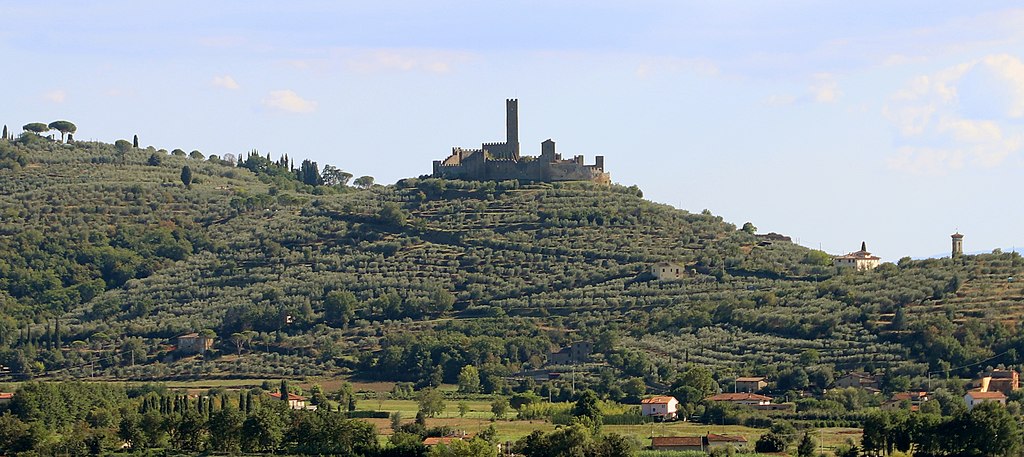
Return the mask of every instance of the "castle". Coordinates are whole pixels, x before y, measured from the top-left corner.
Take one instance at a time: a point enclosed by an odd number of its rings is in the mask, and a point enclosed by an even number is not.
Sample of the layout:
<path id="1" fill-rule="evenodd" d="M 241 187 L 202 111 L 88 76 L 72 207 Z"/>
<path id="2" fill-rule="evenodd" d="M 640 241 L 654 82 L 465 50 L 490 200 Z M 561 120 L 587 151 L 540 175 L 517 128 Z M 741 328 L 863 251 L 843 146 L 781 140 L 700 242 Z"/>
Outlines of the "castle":
<path id="1" fill-rule="evenodd" d="M 610 183 L 610 175 L 604 171 L 604 156 L 596 156 L 594 165 L 584 165 L 582 154 L 563 161 L 561 154 L 555 153 L 555 142 L 549 139 L 541 143 L 541 156 L 520 156 L 520 146 L 518 136 L 518 100 L 509 98 L 506 102 L 506 119 L 507 137 L 505 142 L 495 143 L 483 143 L 480 149 L 465 149 L 453 146 L 452 154 L 445 159 L 433 162 L 433 177 L 438 178 L 472 180 L 515 180 L 548 182 L 555 181 L 591 181 L 606 184 Z"/>

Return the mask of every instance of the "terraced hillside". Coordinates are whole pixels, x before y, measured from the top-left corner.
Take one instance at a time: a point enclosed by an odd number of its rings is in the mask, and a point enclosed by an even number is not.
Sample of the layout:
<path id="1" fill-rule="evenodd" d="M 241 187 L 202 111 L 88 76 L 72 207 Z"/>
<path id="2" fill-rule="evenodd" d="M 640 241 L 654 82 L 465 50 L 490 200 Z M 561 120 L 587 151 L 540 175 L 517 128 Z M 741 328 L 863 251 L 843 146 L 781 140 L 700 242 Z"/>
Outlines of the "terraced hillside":
<path id="1" fill-rule="evenodd" d="M 122 151 L 103 143 L 60 144 L 32 138 L 0 144 L 0 154 L 11 158 L 0 172 L 0 307 L 0 362 L 16 375 L 54 377 L 99 376 L 136 379 L 208 376 L 301 376 L 345 374 L 424 383 L 454 382 L 463 365 L 478 365 L 486 388 L 494 388 L 512 373 L 542 367 L 549 351 L 572 340 L 593 340 L 599 353 L 589 376 L 607 390 L 628 377 L 644 379 L 649 386 L 666 384 L 688 364 L 710 365 L 719 379 L 741 374 L 770 374 L 794 367 L 835 370 L 897 367 L 908 376 L 924 377 L 928 371 L 956 368 L 965 373 L 982 364 L 1017 364 L 1024 349 L 1017 331 L 1022 291 L 1009 277 L 1021 277 L 1022 259 L 1014 253 L 886 264 L 872 272 L 837 274 L 826 254 L 782 241 L 765 241 L 709 213 L 695 214 L 643 200 L 640 189 L 579 183 L 533 184 L 412 179 L 366 189 L 303 183 L 291 168 L 251 154 L 242 166 L 213 157 L 206 161 L 151 148 Z M 216 350 L 202 358 L 174 350 L 176 335 L 207 330 L 217 336 Z M 680 262 L 689 273 L 678 281 L 657 281 L 647 271 L 658 261 Z M 196 178 L 189 188 L 179 178 L 186 164 Z"/>

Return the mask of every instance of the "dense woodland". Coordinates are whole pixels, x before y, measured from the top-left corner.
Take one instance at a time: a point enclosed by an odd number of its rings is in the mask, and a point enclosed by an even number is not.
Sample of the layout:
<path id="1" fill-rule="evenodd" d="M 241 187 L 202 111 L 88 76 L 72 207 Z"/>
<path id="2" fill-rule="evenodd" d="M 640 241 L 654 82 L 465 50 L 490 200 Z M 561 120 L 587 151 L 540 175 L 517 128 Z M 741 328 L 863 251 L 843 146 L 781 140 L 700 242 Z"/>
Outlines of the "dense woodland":
<path id="1" fill-rule="evenodd" d="M 457 382 L 465 366 L 475 367 L 481 392 L 507 395 L 529 392 L 556 400 L 572 400 L 583 386 L 610 400 L 635 401 L 647 393 L 671 393 L 683 397 L 716 391 L 740 375 L 768 375 L 773 392 L 794 400 L 803 392 L 822 392 L 844 371 L 861 370 L 883 374 L 885 392 L 940 385 L 954 395 L 964 390 L 959 380 L 991 366 L 1019 367 L 1024 360 L 1024 334 L 1020 331 L 1024 287 L 1014 281 L 1024 267 L 1019 254 L 998 252 L 955 259 L 900 260 L 867 272 L 837 272 L 828 254 L 783 241 L 765 241 L 749 223 L 739 228 L 706 210 L 698 214 L 643 200 L 640 188 L 579 183 L 467 182 L 412 177 L 385 187 L 332 166 L 256 152 L 216 155 L 139 146 L 138 138 L 107 143 L 53 140 L 28 131 L 0 141 L 0 362 L 9 381 L 79 379 L 144 381 L 228 377 L 296 378 L 340 375 L 411 383 L 418 388 Z M 593 362 L 580 366 L 571 388 L 564 379 L 538 383 L 519 374 L 544 367 L 551 350 L 581 339 L 595 343 Z M 215 349 L 197 357 L 177 351 L 175 337 L 192 331 L 216 336 Z M 844 405 L 872 402 L 837 398 L 801 408 L 827 420 L 847 420 Z M 648 271 L 659 260 L 682 263 L 689 274 L 677 281 L 657 281 Z M 743 421 L 738 415 L 696 407 L 692 412 Z"/>

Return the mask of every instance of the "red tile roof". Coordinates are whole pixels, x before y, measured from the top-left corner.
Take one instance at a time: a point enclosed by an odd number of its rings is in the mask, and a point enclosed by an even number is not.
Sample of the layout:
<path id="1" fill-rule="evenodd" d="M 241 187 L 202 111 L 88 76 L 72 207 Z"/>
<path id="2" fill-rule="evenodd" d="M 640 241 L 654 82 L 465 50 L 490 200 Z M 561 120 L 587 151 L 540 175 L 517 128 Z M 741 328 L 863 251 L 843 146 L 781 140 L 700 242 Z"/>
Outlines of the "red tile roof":
<path id="1" fill-rule="evenodd" d="M 722 393 L 706 398 L 710 401 L 772 401 L 771 397 L 752 393 Z"/>
<path id="2" fill-rule="evenodd" d="M 711 434 L 710 432 L 706 437 L 709 443 L 712 442 L 726 442 L 745 443 L 749 440 L 742 436 L 734 436 Z"/>
<path id="3" fill-rule="evenodd" d="M 669 446 L 686 446 L 701 447 L 703 444 L 703 436 L 688 436 L 686 437 L 652 437 L 652 447 Z"/>
<path id="4" fill-rule="evenodd" d="M 289 392 L 288 397 L 289 401 L 305 401 L 306 399 L 307 398 Z M 274 393 L 270 393 L 270 396 L 274 398 L 281 399 L 281 394 L 278 392 L 272 392 Z"/>
<path id="5" fill-rule="evenodd" d="M 13 399 L 14 393 L 8 393 L 0 392 L 0 400 L 8 400 Z"/>
<path id="6" fill-rule="evenodd" d="M 966 393 L 975 399 L 1004 399 L 1007 397 L 1001 392 L 989 392 L 971 391 Z"/>
<path id="7" fill-rule="evenodd" d="M 891 399 L 892 401 L 915 400 L 926 399 L 929 393 L 925 392 L 900 392 L 894 394 Z"/>
<path id="8" fill-rule="evenodd" d="M 654 396 L 656 397 L 646 398 L 641 401 L 642 404 L 667 404 L 674 400 L 678 401 L 674 397 L 670 396 Z"/>
<path id="9" fill-rule="evenodd" d="M 449 444 L 457 440 L 463 440 L 459 437 L 446 436 L 448 437 L 428 437 L 424 439 L 422 444 L 426 446 L 433 446 L 439 444 Z"/>
<path id="10" fill-rule="evenodd" d="M 737 382 L 757 382 L 764 381 L 766 377 L 739 377 L 734 380 Z"/>

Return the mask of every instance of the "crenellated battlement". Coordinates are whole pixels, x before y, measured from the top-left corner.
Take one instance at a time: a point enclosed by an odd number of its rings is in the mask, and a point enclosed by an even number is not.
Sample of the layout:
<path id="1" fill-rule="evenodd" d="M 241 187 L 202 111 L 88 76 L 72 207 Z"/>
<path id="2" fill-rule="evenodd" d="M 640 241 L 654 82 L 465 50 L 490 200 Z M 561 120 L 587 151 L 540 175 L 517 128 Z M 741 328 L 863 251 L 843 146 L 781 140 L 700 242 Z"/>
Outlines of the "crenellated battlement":
<path id="1" fill-rule="evenodd" d="M 433 162 L 433 176 L 440 178 L 477 180 L 504 180 L 513 179 L 527 181 L 589 181 L 610 184 L 610 174 L 604 171 L 604 156 L 597 156 L 595 165 L 585 165 L 583 155 L 575 155 L 569 160 L 563 160 L 562 155 L 556 152 L 554 141 L 549 139 L 542 143 L 540 156 L 520 157 L 520 147 L 518 135 L 518 99 L 506 99 L 506 117 L 507 137 L 505 142 L 484 142 L 479 149 L 453 147 L 451 155 L 444 160 Z"/>

